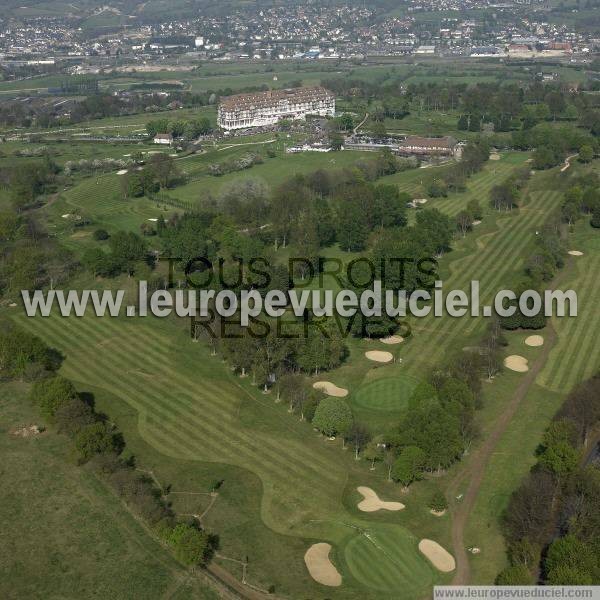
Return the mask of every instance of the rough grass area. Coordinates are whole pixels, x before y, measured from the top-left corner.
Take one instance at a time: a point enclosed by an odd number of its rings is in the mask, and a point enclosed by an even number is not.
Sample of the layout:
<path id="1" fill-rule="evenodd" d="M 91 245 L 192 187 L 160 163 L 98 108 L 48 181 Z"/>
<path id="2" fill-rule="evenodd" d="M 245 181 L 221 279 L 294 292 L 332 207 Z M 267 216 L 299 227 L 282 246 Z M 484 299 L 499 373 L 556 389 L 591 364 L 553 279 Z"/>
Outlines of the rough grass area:
<path id="1" fill-rule="evenodd" d="M 169 554 L 128 511 L 118 498 L 86 468 L 76 467 L 69 451 L 69 440 L 50 431 L 28 438 L 12 436 L 9 432 L 13 427 L 41 423 L 27 398 L 28 385 L 2 383 L 0 387 L 0 452 L 2 456 L 2 485 L 0 489 L 0 525 L 2 532 L 0 559 L 0 596 L 4 598 L 42 598 L 55 597 L 148 599 L 166 596 L 211 599 L 219 597 L 196 576 L 191 575 L 172 558 Z"/>

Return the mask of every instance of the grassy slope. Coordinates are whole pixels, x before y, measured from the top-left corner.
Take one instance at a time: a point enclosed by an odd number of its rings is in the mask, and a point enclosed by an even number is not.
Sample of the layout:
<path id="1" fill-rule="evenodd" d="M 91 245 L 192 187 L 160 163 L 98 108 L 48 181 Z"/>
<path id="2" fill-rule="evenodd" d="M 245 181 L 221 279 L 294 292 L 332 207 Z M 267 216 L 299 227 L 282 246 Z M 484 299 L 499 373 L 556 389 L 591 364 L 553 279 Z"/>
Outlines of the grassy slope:
<path id="1" fill-rule="evenodd" d="M 126 509 L 117 497 L 87 469 L 76 467 L 69 452 L 67 439 L 50 432 L 26 439 L 9 434 L 9 430 L 40 421 L 27 399 L 28 387 L 23 384 L 2 383 L 0 387 L 0 448 L 2 455 L 2 487 L 0 493 L 0 518 L 3 535 L 0 556 L 0 595 L 5 598 L 23 598 L 72 597 L 76 589 L 78 597 L 155 598 L 168 593 L 180 598 L 214 598 L 218 597 L 198 577 L 190 576 Z"/>

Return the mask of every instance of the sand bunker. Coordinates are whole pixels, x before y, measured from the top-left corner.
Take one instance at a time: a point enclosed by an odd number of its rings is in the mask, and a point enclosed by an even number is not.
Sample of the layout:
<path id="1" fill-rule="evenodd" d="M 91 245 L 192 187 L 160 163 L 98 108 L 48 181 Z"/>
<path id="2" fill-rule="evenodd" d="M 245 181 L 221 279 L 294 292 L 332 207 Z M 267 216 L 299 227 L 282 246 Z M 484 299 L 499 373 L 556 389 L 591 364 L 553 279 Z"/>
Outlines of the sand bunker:
<path id="1" fill-rule="evenodd" d="M 500 154 L 496 153 L 491 153 L 489 157 L 490 160 L 492 160 L 496 161 L 501 159 L 501 158 Z"/>
<path id="2" fill-rule="evenodd" d="M 323 585 L 337 587 L 341 585 L 342 581 L 342 577 L 335 567 L 331 562 L 329 558 L 329 554 L 331 550 L 331 545 L 327 543 L 318 543 L 311 546 L 305 554 L 304 559 L 309 573 L 314 580 Z"/>
<path id="3" fill-rule="evenodd" d="M 442 572 L 452 572 L 455 568 L 455 561 L 454 557 L 435 541 L 427 539 L 423 539 L 419 543 L 418 547 L 420 551 L 433 565 L 437 569 Z"/>
<path id="4" fill-rule="evenodd" d="M 511 355 L 506 357 L 504 361 L 504 366 L 511 370 L 518 372 L 527 372 L 529 369 L 528 364 L 528 360 L 522 356 L 516 355 Z"/>
<path id="5" fill-rule="evenodd" d="M 337 386 L 331 382 L 325 381 L 318 381 L 313 384 L 313 388 L 321 391 L 330 396 L 339 397 L 344 397 L 348 395 L 348 390 Z"/>
<path id="6" fill-rule="evenodd" d="M 568 251 L 568 254 L 572 256 L 583 256 L 583 252 L 575 250 L 570 250 L 572 251 Z"/>
<path id="7" fill-rule="evenodd" d="M 530 336 L 525 339 L 525 343 L 527 346 L 536 347 L 542 346 L 544 344 L 544 340 L 543 336 L 537 335 L 533 335 L 531 336 Z"/>
<path id="8" fill-rule="evenodd" d="M 117 171 L 116 175 L 123 175 L 127 173 L 128 171 L 127 169 L 124 169 Z"/>
<path id="9" fill-rule="evenodd" d="M 366 351 L 365 354 L 366 358 L 373 361 L 383 363 L 387 363 L 393 361 L 393 356 L 390 352 L 380 351 Z"/>
<path id="10" fill-rule="evenodd" d="M 375 512 L 379 510 L 399 511 L 404 509 L 405 505 L 399 502 L 390 502 L 381 500 L 375 491 L 368 487 L 360 486 L 356 489 L 363 497 L 364 499 L 358 503 L 357 507 L 364 512 Z"/>
<path id="11" fill-rule="evenodd" d="M 474 220 L 472 223 L 473 227 L 474 226 L 480 225 L 482 221 L 480 220 Z"/>
<path id="12" fill-rule="evenodd" d="M 380 341 L 385 344 L 392 345 L 402 343 L 405 339 L 401 336 L 396 335 L 392 335 L 381 339 Z"/>
<path id="13" fill-rule="evenodd" d="M 446 513 L 446 509 L 439 511 L 432 509 L 430 509 L 430 513 L 433 515 L 437 517 L 441 517 L 445 515 Z"/>

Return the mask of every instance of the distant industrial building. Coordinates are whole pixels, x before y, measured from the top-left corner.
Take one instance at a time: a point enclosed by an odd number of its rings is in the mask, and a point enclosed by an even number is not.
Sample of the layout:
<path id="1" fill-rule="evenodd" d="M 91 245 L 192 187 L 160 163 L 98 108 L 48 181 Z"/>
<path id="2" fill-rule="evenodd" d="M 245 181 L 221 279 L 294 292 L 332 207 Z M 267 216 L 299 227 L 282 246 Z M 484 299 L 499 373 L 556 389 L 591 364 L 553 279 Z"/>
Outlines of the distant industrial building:
<path id="1" fill-rule="evenodd" d="M 494 46 L 481 46 L 479 47 L 472 47 L 470 51 L 470 56 L 475 58 L 482 57 L 500 57 L 504 56 L 504 52 L 498 48 Z"/>
<path id="2" fill-rule="evenodd" d="M 298 120 L 304 120 L 307 115 L 334 116 L 335 112 L 335 98 L 332 93 L 321 87 L 307 87 L 282 90 L 271 90 L 266 92 L 234 95 L 222 99 L 218 107 L 218 125 L 226 130 L 256 127 L 272 125 L 283 119 Z"/>

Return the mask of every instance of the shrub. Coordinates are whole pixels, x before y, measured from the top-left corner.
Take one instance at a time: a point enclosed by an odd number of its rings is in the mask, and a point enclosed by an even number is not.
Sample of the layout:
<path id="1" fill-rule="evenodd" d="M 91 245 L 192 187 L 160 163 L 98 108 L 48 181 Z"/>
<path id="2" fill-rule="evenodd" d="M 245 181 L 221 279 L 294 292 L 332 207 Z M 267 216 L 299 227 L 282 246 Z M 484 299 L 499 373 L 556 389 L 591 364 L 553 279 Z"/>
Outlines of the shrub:
<path id="1" fill-rule="evenodd" d="M 24 331 L 10 323 L 2 323 L 0 330 L 0 369 L 4 378 L 19 378 L 33 380 L 44 376 L 58 368 L 60 364 L 60 355 L 51 349 L 39 338 Z"/>
<path id="2" fill-rule="evenodd" d="M 54 423 L 57 411 L 62 407 L 78 399 L 77 393 L 72 383 L 68 380 L 61 376 L 57 376 L 36 382 L 31 391 L 31 398 L 39 407 L 42 415 L 47 422 Z"/>
<path id="3" fill-rule="evenodd" d="M 600 206 L 598 206 L 594 209 L 590 223 L 592 227 L 596 228 L 600 228 Z"/>
<path id="4" fill-rule="evenodd" d="M 100 421 L 86 426 L 79 431 L 75 437 L 75 447 L 78 453 L 78 458 L 80 463 L 86 462 L 96 454 L 100 454 L 108 452 L 115 452 L 119 453 L 122 449 L 123 444 L 121 435 L 115 432 L 112 426 L 104 422 Z"/>
<path id="5" fill-rule="evenodd" d="M 448 508 L 448 503 L 446 498 L 442 492 L 438 490 L 433 496 L 429 504 L 429 508 L 437 512 L 442 512 Z"/>
<path id="6" fill-rule="evenodd" d="M 190 566 L 200 564 L 204 562 L 209 550 L 209 540 L 207 535 L 202 531 L 188 524 L 180 523 L 173 528 L 167 539 L 168 543 L 173 547 L 174 553 L 177 559 L 184 564 Z"/>
<path id="7" fill-rule="evenodd" d="M 93 236 L 94 240 L 98 241 L 102 241 L 108 239 L 109 235 L 107 231 L 103 229 L 98 229 L 93 232 Z"/>
<path id="8" fill-rule="evenodd" d="M 73 437 L 82 429 L 86 426 L 95 422 L 96 418 L 91 407 L 83 401 L 80 397 L 76 396 L 63 403 L 56 409 L 54 418 L 58 431 Z"/>
<path id="9" fill-rule="evenodd" d="M 533 585 L 534 581 L 532 575 L 526 567 L 522 565 L 517 565 L 515 566 L 510 566 L 501 571 L 497 577 L 495 583 L 499 586 Z"/>

